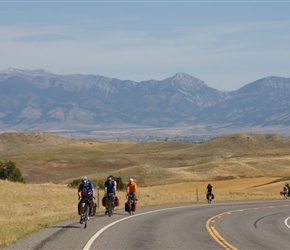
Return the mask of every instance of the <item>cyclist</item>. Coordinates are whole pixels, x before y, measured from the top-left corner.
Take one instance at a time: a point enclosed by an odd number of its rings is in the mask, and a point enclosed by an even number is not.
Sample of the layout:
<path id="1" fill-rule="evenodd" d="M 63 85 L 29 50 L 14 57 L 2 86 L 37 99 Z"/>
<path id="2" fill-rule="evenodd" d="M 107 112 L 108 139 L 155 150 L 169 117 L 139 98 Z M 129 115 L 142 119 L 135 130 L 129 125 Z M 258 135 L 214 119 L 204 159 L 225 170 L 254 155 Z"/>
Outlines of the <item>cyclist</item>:
<path id="1" fill-rule="evenodd" d="M 207 188 L 207 192 L 206 197 L 208 201 L 208 199 L 209 195 L 213 195 L 212 192 L 212 188 L 213 188 L 211 184 L 208 184 L 206 190 Z"/>
<path id="2" fill-rule="evenodd" d="M 289 185 L 287 182 L 283 188 L 284 199 L 288 199 L 289 189 Z"/>
<path id="3" fill-rule="evenodd" d="M 112 175 L 111 175 L 106 179 L 109 180 L 107 179 L 111 177 L 113 179 L 115 187 L 115 192 L 117 192 L 117 183 Z"/>
<path id="4" fill-rule="evenodd" d="M 130 177 L 129 182 L 127 185 L 127 195 L 128 197 L 131 193 L 133 195 L 134 203 L 135 205 L 136 201 L 137 190 L 137 186 L 136 181 L 135 183 L 132 177 L 131 179 Z"/>
<path id="5" fill-rule="evenodd" d="M 90 198 L 90 214 L 94 213 L 93 212 L 93 208 L 95 204 L 94 199 L 95 201 L 95 191 L 93 183 L 89 181 L 88 177 L 84 177 L 82 180 L 81 184 L 79 186 L 78 191 L 78 195 L 80 206 L 80 223 L 83 224 L 84 220 L 84 212 L 85 202 L 85 198 Z"/>
<path id="6" fill-rule="evenodd" d="M 112 200 L 114 203 L 116 193 L 115 184 L 115 183 L 112 176 L 109 176 L 107 179 L 106 183 L 105 181 L 104 194 L 106 198 L 105 199 L 105 207 L 106 209 L 105 214 L 107 214 L 108 210 L 107 210 L 108 208 L 109 200 L 108 198 L 109 194 L 112 194 Z"/>

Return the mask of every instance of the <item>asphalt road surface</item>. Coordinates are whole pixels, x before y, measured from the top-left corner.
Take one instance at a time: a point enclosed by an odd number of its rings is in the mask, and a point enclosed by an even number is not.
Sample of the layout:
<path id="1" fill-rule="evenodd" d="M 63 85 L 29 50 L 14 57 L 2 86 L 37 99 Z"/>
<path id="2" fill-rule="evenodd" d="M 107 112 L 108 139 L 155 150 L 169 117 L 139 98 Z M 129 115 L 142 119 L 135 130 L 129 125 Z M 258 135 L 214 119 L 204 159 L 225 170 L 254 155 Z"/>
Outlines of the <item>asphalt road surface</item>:
<path id="1" fill-rule="evenodd" d="M 138 208 L 135 214 L 131 216 L 122 209 L 122 203 L 119 210 L 116 210 L 113 216 L 109 217 L 102 214 L 98 214 L 89 220 L 86 230 L 80 223 L 78 219 L 60 223 L 46 228 L 36 233 L 29 235 L 4 249 L 83 249 L 248 249 L 290 249 L 290 201 L 286 200 L 277 201 L 261 201 L 202 204 L 187 204 L 142 208 Z"/>

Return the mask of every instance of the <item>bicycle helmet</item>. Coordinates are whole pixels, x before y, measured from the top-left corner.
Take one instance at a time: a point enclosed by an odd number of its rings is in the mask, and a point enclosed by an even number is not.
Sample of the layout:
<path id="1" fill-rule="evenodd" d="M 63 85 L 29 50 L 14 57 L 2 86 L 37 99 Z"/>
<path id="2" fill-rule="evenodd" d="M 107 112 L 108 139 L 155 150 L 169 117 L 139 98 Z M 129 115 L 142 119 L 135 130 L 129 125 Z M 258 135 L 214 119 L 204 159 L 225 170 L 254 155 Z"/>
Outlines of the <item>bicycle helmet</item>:
<path id="1" fill-rule="evenodd" d="M 82 182 L 84 186 L 88 186 L 89 180 L 87 177 L 84 177 L 82 181 Z"/>
<path id="2" fill-rule="evenodd" d="M 132 182 L 133 182 L 133 178 L 130 178 L 129 181 Z"/>
<path id="3" fill-rule="evenodd" d="M 113 180 L 114 179 L 110 176 L 106 179 L 109 181 Z"/>

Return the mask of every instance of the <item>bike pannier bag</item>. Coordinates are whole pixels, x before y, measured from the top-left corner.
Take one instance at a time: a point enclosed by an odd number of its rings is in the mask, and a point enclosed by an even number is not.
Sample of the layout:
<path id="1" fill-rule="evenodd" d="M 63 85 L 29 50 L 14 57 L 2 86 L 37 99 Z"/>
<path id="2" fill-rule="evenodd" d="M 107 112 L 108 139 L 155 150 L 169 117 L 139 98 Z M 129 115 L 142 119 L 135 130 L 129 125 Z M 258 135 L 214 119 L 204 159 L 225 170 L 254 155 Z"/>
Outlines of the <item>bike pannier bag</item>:
<path id="1" fill-rule="evenodd" d="M 135 202 L 133 206 L 133 211 L 136 211 L 136 206 L 137 206 Z"/>
<path id="2" fill-rule="evenodd" d="M 115 206 L 119 206 L 120 204 L 120 198 L 116 196 L 115 199 Z"/>
<path id="3" fill-rule="evenodd" d="M 126 201 L 125 206 L 125 212 L 128 212 L 128 203 Z"/>
<path id="4" fill-rule="evenodd" d="M 78 213 L 80 216 L 80 211 L 81 203 L 79 201 L 78 206 Z"/>
<path id="5" fill-rule="evenodd" d="M 105 206 L 106 197 L 104 196 L 102 199 L 102 205 Z"/>

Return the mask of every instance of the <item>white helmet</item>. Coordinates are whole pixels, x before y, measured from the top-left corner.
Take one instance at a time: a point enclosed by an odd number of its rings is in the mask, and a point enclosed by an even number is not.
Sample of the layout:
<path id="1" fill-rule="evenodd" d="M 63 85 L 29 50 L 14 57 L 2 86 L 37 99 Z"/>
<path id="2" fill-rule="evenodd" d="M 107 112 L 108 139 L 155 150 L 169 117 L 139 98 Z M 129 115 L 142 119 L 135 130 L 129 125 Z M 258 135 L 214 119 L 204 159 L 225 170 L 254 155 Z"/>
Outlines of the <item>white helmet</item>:
<path id="1" fill-rule="evenodd" d="M 87 177 L 84 177 L 82 181 L 82 182 L 84 186 L 88 186 L 89 180 Z"/>
<path id="2" fill-rule="evenodd" d="M 132 182 L 133 182 L 133 178 L 130 178 L 129 181 Z"/>

